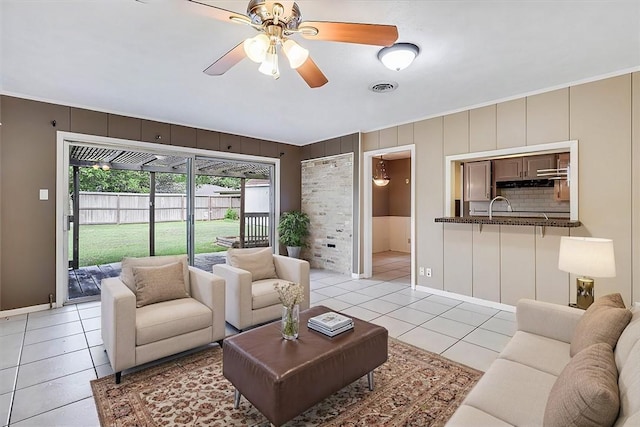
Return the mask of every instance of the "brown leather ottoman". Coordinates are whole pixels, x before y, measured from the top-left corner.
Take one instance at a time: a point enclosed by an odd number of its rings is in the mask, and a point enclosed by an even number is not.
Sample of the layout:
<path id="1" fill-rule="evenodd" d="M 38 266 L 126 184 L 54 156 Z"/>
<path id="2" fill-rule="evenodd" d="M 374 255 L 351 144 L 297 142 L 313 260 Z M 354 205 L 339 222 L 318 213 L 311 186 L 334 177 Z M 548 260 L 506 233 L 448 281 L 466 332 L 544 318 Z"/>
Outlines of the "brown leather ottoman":
<path id="1" fill-rule="evenodd" d="M 332 310 L 322 305 L 300 312 L 300 332 L 298 340 L 290 341 L 282 339 L 279 321 L 226 338 L 223 345 L 223 374 L 236 388 L 236 408 L 242 394 L 274 425 L 279 426 L 362 376 L 368 373 L 369 389 L 373 389 L 373 370 L 387 360 L 387 349 L 388 333 L 385 328 L 354 318 L 354 329 L 332 338 L 308 329 L 306 325 L 309 318 Z"/>

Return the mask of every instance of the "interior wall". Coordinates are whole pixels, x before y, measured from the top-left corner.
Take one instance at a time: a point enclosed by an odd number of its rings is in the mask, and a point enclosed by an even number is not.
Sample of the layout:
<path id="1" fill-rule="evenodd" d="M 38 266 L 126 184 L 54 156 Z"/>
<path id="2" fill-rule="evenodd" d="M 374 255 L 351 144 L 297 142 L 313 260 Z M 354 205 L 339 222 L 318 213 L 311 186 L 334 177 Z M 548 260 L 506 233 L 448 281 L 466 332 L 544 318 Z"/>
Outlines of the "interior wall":
<path id="1" fill-rule="evenodd" d="M 0 311 L 48 303 L 50 294 L 55 295 L 55 233 L 56 134 L 58 130 L 226 152 L 256 155 L 281 159 L 281 191 L 280 210 L 300 210 L 300 171 L 301 147 L 176 125 L 6 96 L 0 98 L 1 123 L 0 130 L 0 236 Z M 38 200 L 39 189 L 49 189 L 49 199 L 45 201 Z"/>
<path id="2" fill-rule="evenodd" d="M 640 73 L 636 72 L 465 111 L 363 134 L 362 152 L 392 146 L 416 143 L 416 199 L 417 267 L 432 267 L 432 278 L 417 275 L 419 285 L 511 304 L 524 297 L 563 304 L 575 300 L 575 277 L 556 269 L 560 237 L 568 234 L 612 238 L 615 246 L 617 278 L 596 279 L 596 296 L 619 291 L 627 304 L 640 299 L 640 207 L 638 201 L 640 193 L 640 131 L 638 123 L 640 104 Z M 544 237 L 538 227 L 484 226 L 481 232 L 478 225 L 435 223 L 434 218 L 444 216 L 444 160 L 447 155 L 570 140 L 579 140 L 579 214 L 583 226 L 576 229 L 546 227 Z"/>

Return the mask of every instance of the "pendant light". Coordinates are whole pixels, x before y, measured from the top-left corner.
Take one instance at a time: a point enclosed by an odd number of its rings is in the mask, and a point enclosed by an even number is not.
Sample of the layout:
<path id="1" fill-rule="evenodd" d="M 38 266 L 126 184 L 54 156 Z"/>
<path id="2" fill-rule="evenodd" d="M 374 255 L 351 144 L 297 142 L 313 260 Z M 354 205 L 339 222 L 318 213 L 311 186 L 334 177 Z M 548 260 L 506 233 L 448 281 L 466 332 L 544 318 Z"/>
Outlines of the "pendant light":
<path id="1" fill-rule="evenodd" d="M 381 155 L 379 162 L 376 164 L 373 179 L 374 184 L 378 186 L 386 186 L 390 182 L 390 178 L 386 170 L 386 165 Z"/>

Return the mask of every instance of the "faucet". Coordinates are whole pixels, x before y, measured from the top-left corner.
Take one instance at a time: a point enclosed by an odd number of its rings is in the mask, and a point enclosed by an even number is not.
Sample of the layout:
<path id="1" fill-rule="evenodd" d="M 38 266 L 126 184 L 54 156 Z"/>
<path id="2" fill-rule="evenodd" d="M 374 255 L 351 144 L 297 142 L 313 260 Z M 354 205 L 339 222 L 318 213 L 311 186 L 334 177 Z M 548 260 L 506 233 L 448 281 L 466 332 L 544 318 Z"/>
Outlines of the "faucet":
<path id="1" fill-rule="evenodd" d="M 492 218 L 492 209 L 493 205 L 496 200 L 502 200 L 506 202 L 508 206 L 507 209 L 508 212 L 512 212 L 513 210 L 510 202 L 506 197 L 502 196 L 495 196 L 491 201 L 489 207 L 489 220 L 493 219 Z"/>

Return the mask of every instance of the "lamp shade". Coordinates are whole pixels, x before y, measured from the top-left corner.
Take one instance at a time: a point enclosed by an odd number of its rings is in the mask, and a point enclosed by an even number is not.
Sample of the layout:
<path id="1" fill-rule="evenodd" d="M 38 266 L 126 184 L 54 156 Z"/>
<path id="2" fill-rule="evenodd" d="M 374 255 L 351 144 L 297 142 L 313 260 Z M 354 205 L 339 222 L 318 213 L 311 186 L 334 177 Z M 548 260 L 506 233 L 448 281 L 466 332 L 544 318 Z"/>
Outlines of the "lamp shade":
<path id="1" fill-rule="evenodd" d="M 616 272 L 613 243 L 611 239 L 594 238 L 586 237 L 571 237 L 561 236 L 558 267 L 560 270 L 579 275 L 593 277 L 616 277 Z"/>

